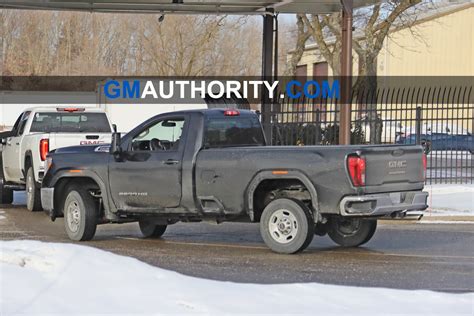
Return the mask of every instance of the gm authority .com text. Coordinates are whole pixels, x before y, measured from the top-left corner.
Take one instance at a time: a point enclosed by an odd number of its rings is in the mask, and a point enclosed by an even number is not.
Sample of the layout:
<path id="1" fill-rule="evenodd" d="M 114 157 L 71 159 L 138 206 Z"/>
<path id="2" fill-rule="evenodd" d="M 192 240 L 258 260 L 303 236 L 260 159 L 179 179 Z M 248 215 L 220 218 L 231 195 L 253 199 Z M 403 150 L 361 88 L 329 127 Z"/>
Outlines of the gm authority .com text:
<path id="1" fill-rule="evenodd" d="M 105 96 L 110 99 L 173 99 L 198 98 L 204 96 L 214 99 L 227 98 L 245 99 L 252 98 L 256 99 L 261 97 L 264 92 L 270 99 L 287 97 L 294 98 L 306 97 L 311 99 L 316 98 L 320 98 L 340 99 L 340 84 L 339 80 L 292 80 L 282 83 L 278 81 L 252 80 L 107 80 L 103 86 Z M 282 85 L 283 89 L 279 86 Z"/>

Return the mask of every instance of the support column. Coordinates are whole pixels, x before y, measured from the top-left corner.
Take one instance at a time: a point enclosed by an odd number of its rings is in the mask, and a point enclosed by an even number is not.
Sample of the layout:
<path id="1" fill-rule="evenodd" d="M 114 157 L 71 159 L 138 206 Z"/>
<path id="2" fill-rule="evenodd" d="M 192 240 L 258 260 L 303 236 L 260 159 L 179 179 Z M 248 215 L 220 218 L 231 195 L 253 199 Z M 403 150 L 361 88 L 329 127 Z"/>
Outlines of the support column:
<path id="1" fill-rule="evenodd" d="M 274 22 L 273 9 L 267 9 L 263 19 L 263 32 L 262 55 L 262 80 L 273 81 L 273 40 Z M 261 106 L 262 118 L 262 122 L 264 129 L 264 133 L 268 144 L 271 144 L 272 137 L 271 132 L 271 118 L 272 102 L 269 97 L 267 89 L 262 89 L 261 92 L 262 101 Z"/>
<path id="2" fill-rule="evenodd" d="M 350 144 L 351 130 L 351 99 L 352 77 L 352 36 L 353 14 L 353 0 L 341 0 L 343 8 L 342 13 L 342 40 L 341 63 L 341 94 L 340 119 L 339 140 L 339 144 L 347 145 Z"/>

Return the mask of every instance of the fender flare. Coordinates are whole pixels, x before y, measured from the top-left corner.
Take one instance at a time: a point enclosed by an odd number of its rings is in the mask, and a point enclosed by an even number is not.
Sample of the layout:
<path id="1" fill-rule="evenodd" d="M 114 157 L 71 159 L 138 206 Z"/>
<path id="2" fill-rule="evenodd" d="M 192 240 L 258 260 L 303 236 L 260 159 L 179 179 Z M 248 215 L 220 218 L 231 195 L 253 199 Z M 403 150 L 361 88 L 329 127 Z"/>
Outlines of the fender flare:
<path id="1" fill-rule="evenodd" d="M 256 174 L 250 182 L 247 188 L 246 192 L 245 197 L 247 208 L 247 212 L 252 222 L 255 220 L 254 215 L 254 211 L 253 207 L 254 201 L 254 194 L 256 189 L 261 182 L 265 180 L 280 179 L 296 179 L 302 182 L 308 190 L 310 194 L 311 198 L 311 203 L 315 214 L 313 214 L 315 223 L 319 222 L 319 203 L 318 194 L 316 189 L 313 184 L 306 175 L 302 172 L 298 170 L 288 170 L 288 174 L 279 174 L 277 175 L 273 174 L 271 170 L 263 171 Z"/>
<path id="2" fill-rule="evenodd" d="M 113 212 L 110 207 L 109 200 L 109 195 L 106 186 L 104 182 L 95 172 L 88 170 L 83 170 L 79 173 L 71 172 L 71 169 L 64 170 L 58 171 L 52 180 L 48 187 L 55 187 L 54 200 L 56 199 L 57 189 L 56 185 L 60 180 L 68 178 L 78 178 L 91 179 L 96 182 L 100 189 L 102 193 L 102 197 L 104 210 L 107 215 Z"/>

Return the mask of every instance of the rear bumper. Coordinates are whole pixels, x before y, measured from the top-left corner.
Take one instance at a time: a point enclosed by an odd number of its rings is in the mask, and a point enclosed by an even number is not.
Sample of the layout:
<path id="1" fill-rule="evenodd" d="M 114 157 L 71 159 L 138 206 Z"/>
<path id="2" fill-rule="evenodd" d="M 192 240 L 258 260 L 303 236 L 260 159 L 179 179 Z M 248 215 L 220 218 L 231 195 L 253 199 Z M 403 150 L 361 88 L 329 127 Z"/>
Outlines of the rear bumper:
<path id="1" fill-rule="evenodd" d="M 381 216 L 390 215 L 394 213 L 417 210 L 425 210 L 428 206 L 427 204 L 428 192 L 416 191 L 411 191 L 407 192 L 402 192 L 357 196 L 347 196 L 342 199 L 340 203 L 340 213 L 344 216 Z"/>
<path id="2" fill-rule="evenodd" d="M 46 211 L 52 211 L 54 208 L 54 188 L 41 188 L 41 202 L 42 208 Z"/>

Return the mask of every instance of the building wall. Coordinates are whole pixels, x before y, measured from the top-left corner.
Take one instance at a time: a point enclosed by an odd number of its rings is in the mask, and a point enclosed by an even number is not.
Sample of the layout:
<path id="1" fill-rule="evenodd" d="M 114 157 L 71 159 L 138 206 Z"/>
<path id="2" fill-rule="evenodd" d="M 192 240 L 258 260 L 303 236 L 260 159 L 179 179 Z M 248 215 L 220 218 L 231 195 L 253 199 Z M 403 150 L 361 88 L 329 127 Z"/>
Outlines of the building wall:
<path id="1" fill-rule="evenodd" d="M 385 40 L 384 46 L 377 59 L 379 76 L 453 76 L 474 76 L 474 5 L 470 5 L 459 10 L 435 18 L 422 21 L 412 28 L 416 36 L 407 28 L 391 32 L 390 38 Z M 313 72 L 313 63 L 325 61 L 316 48 L 310 47 L 304 53 L 299 65 L 307 64 L 307 72 L 309 77 Z M 358 63 L 356 54 L 353 50 L 353 71 L 355 76 L 358 72 Z M 329 76 L 333 71 L 329 69 Z"/>
<path id="2" fill-rule="evenodd" d="M 470 76 L 474 75 L 474 8 L 471 4 L 469 8 L 423 22 L 413 27 L 416 36 L 408 29 L 404 29 L 391 33 L 391 37 L 385 41 L 384 48 L 380 53 L 378 59 L 378 75 L 385 76 L 408 76 L 412 75 L 423 76 Z"/>
<path id="3" fill-rule="evenodd" d="M 412 28 L 414 35 L 410 29 L 402 29 L 392 32 L 389 38 L 385 40 L 384 47 L 377 58 L 378 76 L 474 76 L 474 5 L 470 4 L 456 11 L 444 14 L 437 17 L 421 21 Z M 462 109 L 454 110 L 449 110 L 442 105 L 419 104 L 426 110 L 425 119 L 432 119 L 449 118 L 461 128 L 473 133 L 474 129 L 472 118 L 474 114 L 472 106 L 465 105 Z M 307 75 L 312 76 L 314 63 L 324 61 L 317 48 L 313 47 L 307 48 L 299 65 L 307 65 Z M 404 120 L 408 117 L 414 117 L 414 111 L 396 111 L 394 112 L 382 112 L 383 119 L 395 119 L 394 115 L 399 115 L 395 118 Z M 358 60 L 356 54 L 353 50 L 353 70 L 354 76 L 358 74 Z M 332 71 L 329 67 L 329 75 L 332 76 Z M 378 105 L 382 109 L 385 105 Z"/>

